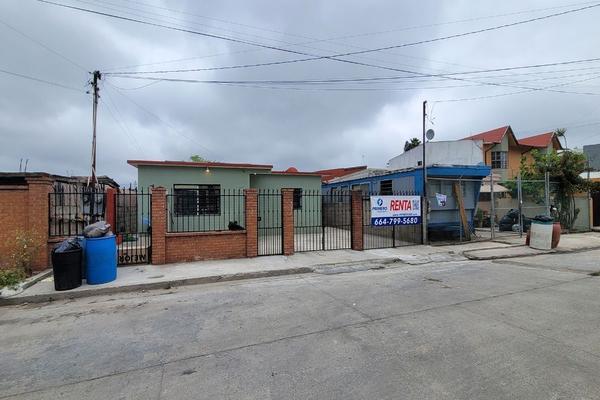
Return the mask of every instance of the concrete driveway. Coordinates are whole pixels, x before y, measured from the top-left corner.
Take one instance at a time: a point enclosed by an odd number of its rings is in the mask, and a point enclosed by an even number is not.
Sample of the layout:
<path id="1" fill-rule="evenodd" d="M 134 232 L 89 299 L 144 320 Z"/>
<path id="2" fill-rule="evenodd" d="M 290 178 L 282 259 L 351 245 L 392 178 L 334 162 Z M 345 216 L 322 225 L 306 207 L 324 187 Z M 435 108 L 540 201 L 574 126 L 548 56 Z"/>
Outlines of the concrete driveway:
<path id="1" fill-rule="evenodd" d="M 0 307 L 0 398 L 21 399 L 149 399 L 593 399 L 600 398 L 600 279 L 579 271 L 547 267 L 578 259 L 591 265 L 598 260 L 598 252 L 544 256 L 553 258 L 536 263 L 538 256 L 514 261 L 461 261 L 330 275 L 314 274 L 220 284 L 54 302 L 50 304 Z"/>

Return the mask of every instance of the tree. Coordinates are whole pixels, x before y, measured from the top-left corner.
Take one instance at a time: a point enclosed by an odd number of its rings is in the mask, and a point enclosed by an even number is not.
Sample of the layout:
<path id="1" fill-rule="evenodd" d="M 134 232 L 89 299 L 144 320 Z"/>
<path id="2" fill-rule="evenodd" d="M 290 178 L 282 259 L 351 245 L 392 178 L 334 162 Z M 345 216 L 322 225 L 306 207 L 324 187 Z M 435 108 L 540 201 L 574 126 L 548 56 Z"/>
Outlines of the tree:
<path id="1" fill-rule="evenodd" d="M 551 191 L 554 196 L 555 205 L 558 209 L 559 215 L 559 220 L 564 228 L 571 229 L 580 211 L 575 206 L 575 195 L 576 193 L 588 190 L 588 183 L 579 175 L 586 170 L 586 159 L 584 154 L 572 152 L 567 150 L 559 154 L 554 151 L 547 153 L 542 153 L 537 150 L 532 150 L 533 164 L 522 164 L 521 169 L 521 175 L 523 180 L 543 180 L 546 172 L 548 172 L 551 183 Z M 524 192 L 527 188 L 523 187 Z"/>
<path id="2" fill-rule="evenodd" d="M 199 155 L 191 155 L 190 158 L 191 161 L 194 162 L 208 162 L 210 161 L 204 158 Z"/>
<path id="3" fill-rule="evenodd" d="M 568 149 L 566 134 L 567 131 L 566 128 L 557 128 L 554 132 L 554 133 L 558 139 L 563 138 L 565 143 L 565 147 L 564 145 L 565 150 L 569 150 Z"/>
<path id="4" fill-rule="evenodd" d="M 410 140 L 405 142 L 404 149 L 405 152 L 417 147 L 421 144 L 421 140 L 420 139 L 415 137 Z"/>

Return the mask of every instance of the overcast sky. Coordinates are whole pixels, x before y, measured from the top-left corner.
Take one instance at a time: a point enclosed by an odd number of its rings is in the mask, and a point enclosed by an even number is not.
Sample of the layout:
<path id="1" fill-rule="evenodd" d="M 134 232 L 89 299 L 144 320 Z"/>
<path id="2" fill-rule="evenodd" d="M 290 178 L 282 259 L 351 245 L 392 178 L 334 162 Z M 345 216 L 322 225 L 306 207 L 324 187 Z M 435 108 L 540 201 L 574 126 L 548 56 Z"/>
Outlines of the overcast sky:
<path id="1" fill-rule="evenodd" d="M 440 74 L 586 59 L 600 57 L 600 6 L 578 12 L 516 26 L 443 41 L 344 57 L 370 66 L 352 64 L 326 59 L 258 67 L 135 76 L 226 81 L 301 80 L 414 76 L 410 79 L 314 84 L 249 83 L 234 85 L 139 80 L 106 74 L 101 81 L 98 129 L 98 174 L 107 174 L 123 184 L 135 181 L 136 169 L 126 164 L 126 159 L 186 160 L 193 153 L 215 161 L 267 163 L 281 169 L 291 166 L 306 170 L 362 164 L 381 168 L 392 157 L 402 152 L 404 141 L 421 134 L 421 101 L 427 100 L 437 140 L 448 140 L 510 124 L 518 138 L 566 126 L 569 147 L 600 142 L 600 84 L 600 61 L 475 75 L 453 75 L 460 79 L 421 76 L 376 67 L 384 67 L 426 74 Z M 30 0 L 1 0 L 0 5 L 0 69 L 64 85 L 74 90 L 0 73 L 0 171 L 18 171 L 20 159 L 29 159 L 28 171 L 44 171 L 59 174 L 87 175 L 90 167 L 92 104 L 87 85 L 92 69 L 103 73 L 208 68 L 298 59 L 306 56 L 105 17 Z M 319 56 L 346 53 L 431 39 L 548 15 L 594 4 L 567 0 L 511 1 L 311 1 L 237 0 L 201 1 L 169 0 L 59 0 L 55 2 Z M 573 92 L 569 94 L 521 87 Z M 445 102 L 439 100 L 474 99 L 478 100 Z"/>

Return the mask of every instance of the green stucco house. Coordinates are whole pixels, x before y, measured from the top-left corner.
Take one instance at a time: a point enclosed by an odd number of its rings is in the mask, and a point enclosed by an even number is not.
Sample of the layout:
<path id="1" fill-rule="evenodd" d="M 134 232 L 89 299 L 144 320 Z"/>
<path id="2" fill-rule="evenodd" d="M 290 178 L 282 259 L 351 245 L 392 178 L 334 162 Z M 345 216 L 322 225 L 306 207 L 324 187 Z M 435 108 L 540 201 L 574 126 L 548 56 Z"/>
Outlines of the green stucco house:
<path id="1" fill-rule="evenodd" d="M 283 171 L 274 171 L 272 165 L 239 163 L 170 161 L 128 160 L 128 164 L 138 168 L 138 188 L 146 190 L 154 186 L 167 188 L 168 230 L 172 232 L 199 231 L 217 231 L 230 229 L 229 224 L 234 222 L 243 227 L 245 223 L 244 218 L 244 204 L 243 189 L 256 188 L 263 196 L 259 195 L 259 209 L 260 223 L 266 223 L 268 218 L 280 218 L 280 203 L 277 197 L 278 190 L 285 188 L 294 188 L 294 208 L 300 211 L 308 200 L 303 194 L 308 193 L 315 194 L 321 192 L 321 177 L 319 173 L 300 172 L 293 168 Z M 320 215 L 315 214 L 312 218 L 320 221 Z"/>

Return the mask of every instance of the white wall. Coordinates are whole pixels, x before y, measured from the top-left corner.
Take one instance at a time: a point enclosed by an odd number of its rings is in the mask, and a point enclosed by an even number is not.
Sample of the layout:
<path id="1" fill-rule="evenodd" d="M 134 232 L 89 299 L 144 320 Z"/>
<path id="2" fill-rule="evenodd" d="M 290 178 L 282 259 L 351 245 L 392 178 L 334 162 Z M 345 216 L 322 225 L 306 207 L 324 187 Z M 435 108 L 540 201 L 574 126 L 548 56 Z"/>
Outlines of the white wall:
<path id="1" fill-rule="evenodd" d="M 426 161 L 428 166 L 433 164 L 452 165 L 478 165 L 483 163 L 483 142 L 479 140 L 459 140 L 455 141 L 450 141 L 428 142 L 426 145 Z M 389 169 L 402 169 L 406 168 L 417 167 L 422 159 L 422 145 L 421 145 L 389 160 Z"/>

